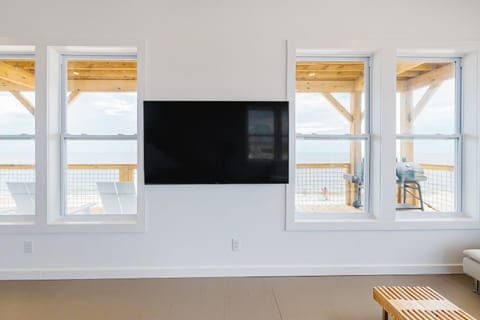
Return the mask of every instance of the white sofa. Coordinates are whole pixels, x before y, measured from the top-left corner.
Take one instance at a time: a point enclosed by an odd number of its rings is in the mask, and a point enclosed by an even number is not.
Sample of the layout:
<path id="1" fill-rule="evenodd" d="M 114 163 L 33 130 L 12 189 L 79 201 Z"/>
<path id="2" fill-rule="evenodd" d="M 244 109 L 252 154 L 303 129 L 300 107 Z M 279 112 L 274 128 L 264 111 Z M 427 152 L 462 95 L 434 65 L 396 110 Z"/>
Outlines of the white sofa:
<path id="1" fill-rule="evenodd" d="M 463 269 L 466 274 L 472 277 L 474 281 L 473 286 L 474 284 L 474 292 L 480 293 L 479 292 L 480 269 L 480 249 L 468 249 L 463 251 L 464 256 L 463 261 Z"/>

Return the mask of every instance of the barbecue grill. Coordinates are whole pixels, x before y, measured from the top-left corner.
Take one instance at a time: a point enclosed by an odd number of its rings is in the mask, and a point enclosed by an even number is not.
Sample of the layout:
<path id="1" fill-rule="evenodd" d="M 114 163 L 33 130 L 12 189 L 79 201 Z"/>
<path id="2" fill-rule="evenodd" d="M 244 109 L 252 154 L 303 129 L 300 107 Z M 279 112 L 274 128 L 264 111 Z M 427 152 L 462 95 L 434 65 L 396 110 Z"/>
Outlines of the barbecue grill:
<path id="1" fill-rule="evenodd" d="M 353 174 L 344 174 L 344 179 L 353 183 L 355 187 L 354 200 L 351 205 L 355 208 L 359 208 L 363 206 L 362 201 L 362 191 L 364 187 L 364 159 L 362 159 L 360 164 L 356 165 L 355 168 L 355 173 Z"/>
<path id="2" fill-rule="evenodd" d="M 424 173 L 424 169 L 417 163 L 411 162 L 401 161 L 403 162 L 397 162 L 396 167 L 397 184 L 402 188 L 403 196 L 403 202 L 398 205 L 397 210 L 419 209 L 423 211 L 424 209 L 424 205 L 421 187 L 419 182 L 428 180 Z M 406 203 L 407 194 L 419 201 L 419 206 L 414 205 Z M 414 192 L 418 190 L 418 195 Z"/>

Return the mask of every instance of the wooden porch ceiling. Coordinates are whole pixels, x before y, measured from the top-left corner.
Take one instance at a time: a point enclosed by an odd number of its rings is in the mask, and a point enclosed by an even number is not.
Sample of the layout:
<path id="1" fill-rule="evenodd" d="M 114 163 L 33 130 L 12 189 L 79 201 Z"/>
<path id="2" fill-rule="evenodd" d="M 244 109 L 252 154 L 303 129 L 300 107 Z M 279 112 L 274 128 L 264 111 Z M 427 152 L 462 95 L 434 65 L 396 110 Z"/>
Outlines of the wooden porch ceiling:
<path id="1" fill-rule="evenodd" d="M 73 92 L 131 92 L 136 91 L 137 69 L 136 61 L 126 60 L 104 61 L 106 60 L 70 60 L 67 67 L 68 79 L 68 91 Z M 27 91 L 33 91 L 35 87 L 34 64 L 34 60 L 18 59 L 2 59 L 0 62 L 0 91 L 8 91 L 12 92 Z"/>
<path id="2" fill-rule="evenodd" d="M 297 92 L 322 92 L 326 93 L 337 92 L 359 92 L 363 91 L 364 73 L 364 67 L 363 62 L 313 61 L 299 61 L 296 66 L 296 84 Z M 454 76 L 454 63 L 446 62 L 398 61 L 397 66 L 397 91 L 404 91 L 411 90 L 443 81 Z"/>
<path id="3" fill-rule="evenodd" d="M 137 72 L 136 61 L 126 60 L 107 61 L 103 60 L 71 60 L 68 64 L 68 92 L 136 92 Z M 298 92 L 363 92 L 364 67 L 362 62 L 314 61 L 297 61 L 296 78 Z M 440 82 L 452 77 L 454 73 L 454 67 L 452 63 L 446 62 L 426 62 L 398 61 L 397 66 L 397 91 L 404 91 Z M 0 91 L 18 92 L 23 91 L 31 91 L 35 89 L 34 61 L 22 59 L 0 60 Z"/>

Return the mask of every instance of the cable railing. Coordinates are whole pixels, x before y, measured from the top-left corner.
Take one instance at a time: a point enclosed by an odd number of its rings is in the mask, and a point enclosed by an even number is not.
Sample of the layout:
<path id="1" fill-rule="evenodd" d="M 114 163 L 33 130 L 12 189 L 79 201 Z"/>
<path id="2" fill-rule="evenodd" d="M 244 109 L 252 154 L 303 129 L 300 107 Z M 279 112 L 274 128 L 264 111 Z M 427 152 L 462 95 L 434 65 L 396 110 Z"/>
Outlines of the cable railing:
<path id="1" fill-rule="evenodd" d="M 353 197 L 352 195 L 354 187 L 351 182 L 346 180 L 344 176 L 351 173 L 349 163 L 302 163 L 296 165 L 296 174 L 295 187 L 296 185 L 295 203 L 297 208 L 303 211 L 318 212 L 324 212 L 359 211 L 352 206 Z M 425 210 L 430 211 L 453 212 L 455 208 L 454 166 L 448 165 L 420 164 L 424 169 L 428 180 L 420 182 L 423 198 L 425 205 Z"/>
<path id="2" fill-rule="evenodd" d="M 422 187 L 423 196 L 425 204 L 433 210 L 443 212 L 454 212 L 456 208 L 455 207 L 455 174 L 453 165 L 420 164 L 424 170 L 427 177 L 426 181 L 420 183 Z"/>
<path id="3" fill-rule="evenodd" d="M 347 207 L 354 211 L 358 210 L 351 206 L 354 196 L 354 186 L 350 181 L 346 180 L 344 175 L 351 173 L 351 165 L 347 163 L 304 163 L 296 165 L 296 192 L 295 196 L 296 206 L 303 210 L 319 212 L 341 211 Z M 137 174 L 136 165 L 132 164 L 70 164 L 67 169 L 67 206 L 73 208 L 80 207 L 86 204 L 93 204 L 92 211 L 100 207 L 101 203 L 97 188 L 96 182 L 116 182 L 120 181 L 137 183 Z M 426 210 L 448 212 L 455 211 L 455 190 L 454 167 L 446 165 L 420 164 L 424 168 L 427 180 L 421 183 Z M 7 182 L 35 182 L 35 171 L 33 165 L 0 165 L 0 210 L 4 208 L 15 208 L 15 202 L 7 186 Z"/>
<path id="4" fill-rule="evenodd" d="M 35 182 L 35 172 L 34 165 L 0 165 L 0 212 L 2 212 L 2 209 L 15 208 L 16 205 L 7 185 L 8 182 L 22 182 L 26 183 Z"/>
<path id="5" fill-rule="evenodd" d="M 97 188 L 97 182 L 130 182 L 137 183 L 137 170 L 136 165 L 132 164 L 69 164 L 66 177 L 67 195 L 67 208 L 76 208 L 84 206 L 87 204 L 91 204 L 90 212 L 101 212 L 101 200 Z M 34 165 L 0 165 L 0 212 L 8 208 L 15 208 L 16 204 L 7 183 L 31 183 L 35 182 L 35 174 Z"/>
<path id="6" fill-rule="evenodd" d="M 295 198 L 296 206 L 300 207 L 306 211 L 315 211 L 318 209 L 323 209 L 339 207 L 345 204 L 347 200 L 347 188 L 344 176 L 350 170 L 350 163 L 309 163 L 307 164 L 296 164 L 296 171 L 295 187 L 296 193 Z"/>

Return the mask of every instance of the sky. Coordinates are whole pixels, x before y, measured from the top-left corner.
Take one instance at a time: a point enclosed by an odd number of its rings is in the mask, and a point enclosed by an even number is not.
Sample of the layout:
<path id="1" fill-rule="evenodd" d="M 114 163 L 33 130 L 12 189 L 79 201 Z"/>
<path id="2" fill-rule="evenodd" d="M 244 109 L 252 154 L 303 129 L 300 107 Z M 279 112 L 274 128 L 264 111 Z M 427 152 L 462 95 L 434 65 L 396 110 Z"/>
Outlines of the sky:
<path id="1" fill-rule="evenodd" d="M 314 133 L 319 134 L 350 134 L 350 126 L 347 120 L 319 93 L 296 93 L 296 132 L 304 134 Z M 450 134 L 454 133 L 454 122 L 455 112 L 454 108 L 455 90 L 455 81 L 451 79 L 444 82 L 414 122 L 412 134 Z M 310 161 L 331 162 L 335 159 L 339 162 L 349 161 L 349 141 L 317 141 L 297 140 L 297 162 Z M 453 141 L 416 140 L 414 148 L 415 161 L 424 163 L 453 164 L 454 160 L 455 145 Z M 338 93 L 333 95 L 349 111 L 349 93 Z M 414 91 L 414 105 L 418 102 L 428 88 L 424 87 Z M 399 94 L 397 94 L 397 108 L 396 112 L 397 128 L 399 134 L 400 122 Z M 397 143 L 397 156 L 399 159 L 399 143 Z M 364 123 L 362 127 L 364 131 Z"/>
<path id="2" fill-rule="evenodd" d="M 120 92 L 122 93 L 81 93 L 78 97 L 67 109 L 67 132 L 71 134 L 93 134 L 98 135 L 135 134 L 137 130 L 137 119 L 136 115 L 137 101 L 136 93 Z M 67 155 L 69 163 L 137 163 L 136 141 L 76 141 L 67 142 Z M 17 134 L 35 134 L 34 118 L 9 92 L 0 92 L 0 135 Z M 10 141 L 0 140 L 0 163 L 7 164 L 34 164 L 34 141 Z M 22 94 L 34 105 L 34 92 L 23 92 Z"/>
<path id="3" fill-rule="evenodd" d="M 67 132 L 71 134 L 135 134 L 137 130 L 137 121 L 136 114 L 137 100 L 136 93 L 123 92 L 119 93 L 81 93 L 78 97 L 67 109 Z M 296 93 L 296 133 L 339 134 L 347 134 L 350 130 L 348 121 L 343 117 L 318 93 Z M 68 143 L 68 163 L 136 163 L 136 141 L 73 141 Z M 419 134 L 454 133 L 454 100 L 455 84 L 452 79 L 444 82 L 414 123 L 413 132 Z M 11 134 L 34 134 L 34 118 L 9 92 L 0 92 L 0 135 Z M 322 153 L 321 162 L 343 162 L 348 159 L 349 141 L 297 141 L 298 158 L 306 157 L 310 160 L 315 158 L 315 153 Z M 415 145 L 415 155 L 419 162 L 423 160 L 435 161 L 446 164 L 452 163 L 455 146 L 451 141 L 417 141 Z M 20 141 L 0 141 L 0 163 L 33 163 L 34 155 L 34 141 Z M 334 97 L 349 110 L 350 95 L 346 93 L 333 93 Z M 421 88 L 414 92 L 414 103 L 418 102 L 427 88 Z M 34 92 L 24 92 L 23 94 L 33 105 L 34 101 Z M 399 110 L 397 106 L 397 129 L 399 126 Z M 397 105 L 399 99 L 397 94 Z"/>

